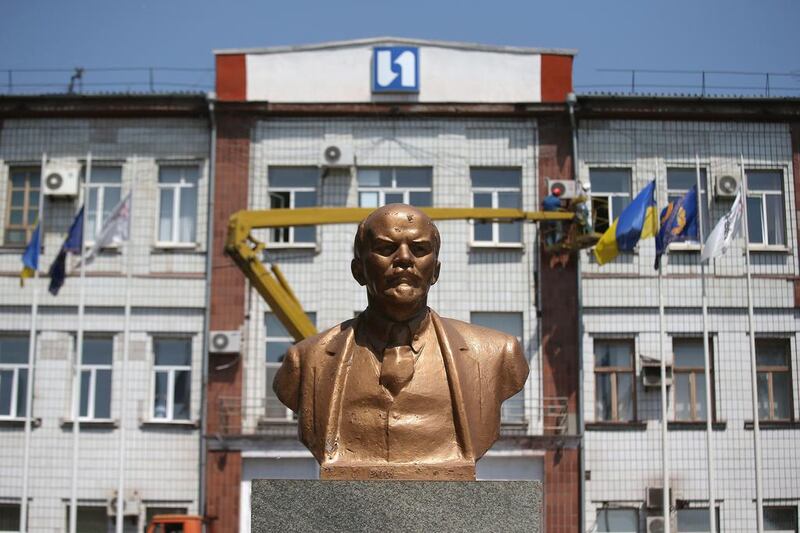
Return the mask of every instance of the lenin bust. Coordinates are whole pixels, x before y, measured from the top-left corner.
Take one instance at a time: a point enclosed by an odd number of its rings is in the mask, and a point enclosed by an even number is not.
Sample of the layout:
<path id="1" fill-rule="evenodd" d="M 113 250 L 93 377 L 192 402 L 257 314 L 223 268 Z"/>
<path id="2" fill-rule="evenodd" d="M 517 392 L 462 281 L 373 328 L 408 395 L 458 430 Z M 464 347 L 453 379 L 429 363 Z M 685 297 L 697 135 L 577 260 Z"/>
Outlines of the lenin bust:
<path id="1" fill-rule="evenodd" d="M 351 265 L 352 276 L 367 290 L 368 308 L 358 316 L 290 347 L 272 384 L 279 400 L 298 414 L 299 437 L 319 462 L 321 479 L 418 479 L 475 480 L 475 462 L 493 445 L 499 434 L 501 403 L 523 388 L 529 369 L 518 340 L 509 334 L 441 317 L 427 307 L 428 290 L 438 280 L 440 239 L 438 229 L 424 212 L 405 204 L 391 204 L 373 211 L 357 228 Z"/>

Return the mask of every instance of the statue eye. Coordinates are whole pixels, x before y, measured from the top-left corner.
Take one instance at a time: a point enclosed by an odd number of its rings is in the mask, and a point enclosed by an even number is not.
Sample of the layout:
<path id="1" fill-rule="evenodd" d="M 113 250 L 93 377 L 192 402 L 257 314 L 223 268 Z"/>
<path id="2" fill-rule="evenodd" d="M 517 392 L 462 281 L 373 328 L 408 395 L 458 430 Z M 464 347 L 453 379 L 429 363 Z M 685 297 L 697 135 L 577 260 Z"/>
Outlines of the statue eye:
<path id="1" fill-rule="evenodd" d="M 392 254 L 397 249 L 397 245 L 393 243 L 387 242 L 378 242 L 373 246 L 372 250 L 376 253 L 383 256 L 387 256 Z"/>
<path id="2" fill-rule="evenodd" d="M 420 257 L 424 256 L 428 254 L 432 251 L 432 245 L 428 242 L 413 242 L 410 247 L 412 252 L 415 256 Z"/>

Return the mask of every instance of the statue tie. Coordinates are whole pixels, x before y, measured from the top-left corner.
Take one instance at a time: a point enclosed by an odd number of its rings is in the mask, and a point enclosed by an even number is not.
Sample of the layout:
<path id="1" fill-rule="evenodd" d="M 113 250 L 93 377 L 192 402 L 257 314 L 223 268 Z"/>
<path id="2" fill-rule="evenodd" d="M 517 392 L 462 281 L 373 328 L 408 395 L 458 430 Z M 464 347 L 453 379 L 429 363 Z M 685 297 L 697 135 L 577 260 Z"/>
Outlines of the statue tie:
<path id="1" fill-rule="evenodd" d="M 387 346 L 383 353 L 380 378 L 380 383 L 395 397 L 414 375 L 414 354 L 410 345 L 410 331 L 407 324 L 395 324 L 391 329 Z"/>

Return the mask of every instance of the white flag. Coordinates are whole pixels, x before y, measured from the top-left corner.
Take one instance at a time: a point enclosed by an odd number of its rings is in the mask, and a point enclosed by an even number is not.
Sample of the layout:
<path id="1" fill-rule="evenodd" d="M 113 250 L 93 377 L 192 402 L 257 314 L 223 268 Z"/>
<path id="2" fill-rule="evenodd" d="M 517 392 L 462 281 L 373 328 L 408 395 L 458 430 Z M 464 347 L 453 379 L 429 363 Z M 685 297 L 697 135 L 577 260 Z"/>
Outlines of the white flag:
<path id="1" fill-rule="evenodd" d="M 724 254 L 729 247 L 734 236 L 737 234 L 741 224 L 741 217 L 743 209 L 741 191 L 739 191 L 729 212 L 721 218 L 709 236 L 704 245 L 701 257 L 701 261 L 706 261 L 710 259 Z"/>
<path id="2" fill-rule="evenodd" d="M 130 232 L 130 221 L 131 193 L 129 192 L 114 208 L 98 234 L 92 247 L 86 255 L 86 265 L 90 264 L 98 254 L 101 248 L 114 244 L 115 245 L 128 240 Z"/>

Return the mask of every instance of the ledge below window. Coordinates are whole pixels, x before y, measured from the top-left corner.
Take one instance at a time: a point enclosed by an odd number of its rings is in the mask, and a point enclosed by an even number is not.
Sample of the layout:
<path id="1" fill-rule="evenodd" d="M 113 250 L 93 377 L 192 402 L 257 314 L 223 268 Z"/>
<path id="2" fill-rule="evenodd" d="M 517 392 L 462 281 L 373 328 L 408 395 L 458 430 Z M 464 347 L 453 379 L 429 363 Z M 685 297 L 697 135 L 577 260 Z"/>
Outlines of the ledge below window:
<path id="1" fill-rule="evenodd" d="M 794 420 L 775 420 L 767 421 L 761 420 L 759 423 L 759 430 L 793 430 L 800 429 L 800 421 Z M 744 430 L 754 430 L 754 421 L 744 421 Z"/>
<path id="2" fill-rule="evenodd" d="M 13 428 L 24 428 L 25 424 L 25 418 L 0 418 L 0 427 Z M 33 418 L 31 421 L 31 427 L 35 428 L 40 427 L 42 422 L 41 418 Z"/>
<path id="3" fill-rule="evenodd" d="M 115 419 L 81 419 L 79 423 L 80 429 L 115 429 L 119 427 L 119 422 Z M 74 420 L 70 419 L 62 419 L 59 420 L 59 425 L 63 428 L 72 428 Z"/>
<path id="4" fill-rule="evenodd" d="M 585 424 L 585 429 L 588 431 L 645 431 L 647 427 L 647 422 L 643 421 L 633 421 L 631 422 L 594 422 Z"/>
<path id="5" fill-rule="evenodd" d="M 750 243 L 750 253 L 761 254 L 766 254 L 770 253 L 779 254 L 790 254 L 791 250 L 788 246 L 782 245 L 764 245 L 754 244 Z M 742 256 L 744 256 L 746 252 L 742 251 Z"/>
<path id="6" fill-rule="evenodd" d="M 173 420 L 152 419 L 148 420 L 141 420 L 138 425 L 142 428 L 172 428 L 195 429 L 200 427 L 199 421 L 195 420 Z"/>
<path id="7" fill-rule="evenodd" d="M 469 245 L 470 250 L 489 251 L 520 251 L 524 250 L 524 246 L 522 242 L 514 243 L 502 243 L 471 241 Z"/>
<path id="8" fill-rule="evenodd" d="M 176 243 L 156 242 L 152 248 L 152 252 L 158 253 L 177 252 L 203 252 L 199 248 L 199 244 L 194 242 L 180 243 Z"/>
<path id="9" fill-rule="evenodd" d="M 702 431 L 706 430 L 706 421 L 668 421 L 667 425 L 667 429 L 671 431 Z M 712 424 L 712 431 L 725 431 L 727 426 L 727 421 L 714 421 Z"/>

